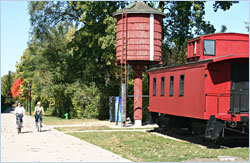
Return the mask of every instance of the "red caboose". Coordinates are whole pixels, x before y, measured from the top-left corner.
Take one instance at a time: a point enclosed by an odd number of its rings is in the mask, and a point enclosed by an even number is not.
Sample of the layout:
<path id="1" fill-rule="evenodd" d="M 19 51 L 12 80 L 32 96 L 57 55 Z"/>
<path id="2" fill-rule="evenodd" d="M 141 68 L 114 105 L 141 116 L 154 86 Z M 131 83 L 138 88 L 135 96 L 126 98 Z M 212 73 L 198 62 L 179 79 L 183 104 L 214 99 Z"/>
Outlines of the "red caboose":
<path id="1" fill-rule="evenodd" d="M 187 49 L 187 63 L 183 65 L 157 68 L 149 70 L 148 71 L 150 77 L 149 110 L 157 121 L 160 127 L 173 128 L 176 126 L 184 125 L 191 128 L 194 133 L 201 134 L 208 138 L 215 140 L 221 135 L 224 136 L 224 129 L 228 129 L 243 133 L 248 134 L 249 110 L 249 35 L 245 34 L 229 33 L 220 33 L 201 36 L 188 41 Z M 160 118 L 157 114 L 160 113 Z"/>

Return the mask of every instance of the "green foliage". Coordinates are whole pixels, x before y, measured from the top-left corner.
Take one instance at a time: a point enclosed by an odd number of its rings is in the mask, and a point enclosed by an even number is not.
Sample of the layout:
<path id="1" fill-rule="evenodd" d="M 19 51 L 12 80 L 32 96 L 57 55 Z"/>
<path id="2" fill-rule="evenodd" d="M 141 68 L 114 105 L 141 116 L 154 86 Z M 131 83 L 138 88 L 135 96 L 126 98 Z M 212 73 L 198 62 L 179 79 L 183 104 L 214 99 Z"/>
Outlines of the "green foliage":
<path id="1" fill-rule="evenodd" d="M 213 7 L 215 12 L 219 9 L 221 9 L 225 11 L 226 10 L 230 9 L 230 7 L 234 4 L 239 3 L 239 1 L 215 1 L 215 4 L 214 2 Z"/>
<path id="2" fill-rule="evenodd" d="M 9 106 L 11 106 L 14 102 L 16 99 L 12 97 L 10 93 L 12 85 L 17 78 L 17 74 L 10 71 L 9 70 L 8 75 L 3 75 L 5 76 L 1 77 L 1 105 L 2 107 L 6 105 Z"/>
<path id="3" fill-rule="evenodd" d="M 5 103 L 4 104 L 5 99 L 1 94 L 1 113 L 2 113 L 6 110 L 7 110 L 9 106 Z"/>
<path id="4" fill-rule="evenodd" d="M 67 88 L 65 92 L 70 98 L 72 102 L 73 108 L 70 113 L 71 116 L 79 118 L 97 118 L 99 112 L 100 106 L 100 101 L 101 93 L 93 82 L 89 84 L 89 86 L 86 85 L 77 81 L 78 82 L 76 82 L 72 84 L 68 87 Z"/>
<path id="5" fill-rule="evenodd" d="M 245 22 L 245 26 L 248 32 L 249 32 L 249 22 Z"/>
<path id="6" fill-rule="evenodd" d="M 222 25 L 221 28 L 220 33 L 225 33 L 227 31 L 227 27 L 224 25 Z"/>
<path id="7" fill-rule="evenodd" d="M 208 22 L 204 20 L 205 10 L 204 11 L 205 6 L 205 2 L 201 1 L 161 1 L 159 4 L 158 8 L 164 12 L 166 12 L 166 17 L 163 22 L 164 23 L 163 30 L 163 37 L 164 39 L 163 44 L 163 49 L 162 58 L 163 65 L 176 65 L 185 62 L 186 58 L 186 46 L 187 40 L 197 36 L 214 33 L 216 28 Z"/>

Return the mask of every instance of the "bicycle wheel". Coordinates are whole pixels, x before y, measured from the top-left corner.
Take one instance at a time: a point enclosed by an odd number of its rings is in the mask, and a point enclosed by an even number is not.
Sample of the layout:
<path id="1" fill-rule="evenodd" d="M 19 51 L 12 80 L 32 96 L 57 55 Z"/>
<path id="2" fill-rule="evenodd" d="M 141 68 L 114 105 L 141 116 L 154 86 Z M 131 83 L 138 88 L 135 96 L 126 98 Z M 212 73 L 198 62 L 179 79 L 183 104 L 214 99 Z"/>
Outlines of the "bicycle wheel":
<path id="1" fill-rule="evenodd" d="M 20 127 L 16 130 L 18 130 L 18 134 L 22 133 L 21 132 L 21 127 Z"/>
<path id="2" fill-rule="evenodd" d="M 41 122 L 39 122 L 39 132 L 41 132 Z"/>
<path id="3" fill-rule="evenodd" d="M 16 123 L 17 127 L 17 131 L 19 135 L 21 132 L 21 126 L 20 117 L 18 117 Z"/>
<path id="4" fill-rule="evenodd" d="M 40 128 L 39 130 L 40 126 L 38 121 L 37 129 L 38 133 L 40 130 Z"/>
<path id="5" fill-rule="evenodd" d="M 37 131 L 40 132 L 41 132 L 41 124 L 40 119 L 38 120 Z"/>

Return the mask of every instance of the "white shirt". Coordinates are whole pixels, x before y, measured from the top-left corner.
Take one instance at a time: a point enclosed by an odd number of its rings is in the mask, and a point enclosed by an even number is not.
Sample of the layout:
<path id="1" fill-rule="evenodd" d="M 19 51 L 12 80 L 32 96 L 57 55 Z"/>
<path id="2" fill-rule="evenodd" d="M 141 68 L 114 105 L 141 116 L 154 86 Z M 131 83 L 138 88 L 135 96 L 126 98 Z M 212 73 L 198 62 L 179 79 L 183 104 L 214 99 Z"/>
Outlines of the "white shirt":
<path id="1" fill-rule="evenodd" d="M 18 107 L 18 105 L 15 109 L 15 113 L 18 114 L 24 114 L 25 110 L 24 107 L 20 106 L 22 107 Z"/>

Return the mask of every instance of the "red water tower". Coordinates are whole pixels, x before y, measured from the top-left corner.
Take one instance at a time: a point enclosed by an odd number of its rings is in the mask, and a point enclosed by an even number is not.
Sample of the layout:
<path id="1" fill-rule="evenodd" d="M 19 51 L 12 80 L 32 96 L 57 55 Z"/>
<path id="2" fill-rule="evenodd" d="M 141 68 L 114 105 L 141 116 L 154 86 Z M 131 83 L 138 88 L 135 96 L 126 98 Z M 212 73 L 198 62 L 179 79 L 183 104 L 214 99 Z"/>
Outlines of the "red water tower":
<path id="1" fill-rule="evenodd" d="M 134 118 L 136 126 L 141 126 L 142 122 L 142 72 L 144 69 L 145 65 L 151 64 L 157 64 L 161 63 L 162 53 L 162 20 L 165 16 L 165 14 L 157 10 L 150 7 L 143 2 L 133 2 L 123 9 L 115 13 L 114 16 L 117 20 L 117 35 L 116 62 L 121 65 L 121 76 L 122 98 L 122 111 L 126 111 L 126 85 L 127 81 L 126 77 L 127 71 L 127 64 L 131 65 L 134 72 Z M 125 122 L 126 114 L 122 119 L 122 121 Z"/>

